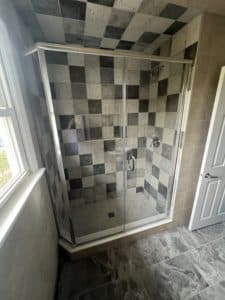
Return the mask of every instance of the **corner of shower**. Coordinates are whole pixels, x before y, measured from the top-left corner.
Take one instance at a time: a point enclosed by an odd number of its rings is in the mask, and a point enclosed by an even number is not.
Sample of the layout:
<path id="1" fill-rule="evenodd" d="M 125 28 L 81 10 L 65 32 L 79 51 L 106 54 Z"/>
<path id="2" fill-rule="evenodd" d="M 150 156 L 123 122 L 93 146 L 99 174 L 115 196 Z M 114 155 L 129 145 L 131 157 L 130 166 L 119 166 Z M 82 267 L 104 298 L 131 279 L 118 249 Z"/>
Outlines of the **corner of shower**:
<path id="1" fill-rule="evenodd" d="M 171 204 L 174 200 L 174 181 L 176 170 L 179 166 L 177 162 L 184 104 L 184 97 L 187 86 L 188 69 L 183 66 L 192 62 L 162 57 L 149 56 L 108 50 L 77 48 L 73 46 L 43 44 L 42 48 L 38 49 L 40 68 L 46 96 L 49 117 L 53 134 L 54 145 L 56 149 L 58 167 L 68 214 L 71 221 L 74 238 L 68 241 L 80 245 L 96 241 L 101 242 L 105 238 L 112 239 L 160 225 L 161 220 L 164 224 L 171 214 Z"/>

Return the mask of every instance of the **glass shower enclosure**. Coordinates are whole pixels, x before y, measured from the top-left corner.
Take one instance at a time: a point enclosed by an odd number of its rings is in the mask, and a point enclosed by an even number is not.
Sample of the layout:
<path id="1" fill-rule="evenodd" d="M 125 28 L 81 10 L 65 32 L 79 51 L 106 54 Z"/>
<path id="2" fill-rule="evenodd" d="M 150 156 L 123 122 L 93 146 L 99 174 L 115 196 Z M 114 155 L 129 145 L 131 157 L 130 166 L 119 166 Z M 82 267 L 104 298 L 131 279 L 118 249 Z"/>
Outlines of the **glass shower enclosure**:
<path id="1" fill-rule="evenodd" d="M 90 54 L 70 52 L 62 49 L 58 51 L 44 50 L 45 57 L 44 61 L 50 93 L 48 97 L 52 102 L 52 111 L 55 119 L 65 186 L 70 205 L 70 211 L 76 243 L 80 244 L 129 230 L 164 219 L 169 215 L 173 189 L 184 100 L 184 94 L 188 69 L 184 63 L 165 61 L 129 57 L 120 55 L 111 56 L 110 52 L 104 51 Z"/>

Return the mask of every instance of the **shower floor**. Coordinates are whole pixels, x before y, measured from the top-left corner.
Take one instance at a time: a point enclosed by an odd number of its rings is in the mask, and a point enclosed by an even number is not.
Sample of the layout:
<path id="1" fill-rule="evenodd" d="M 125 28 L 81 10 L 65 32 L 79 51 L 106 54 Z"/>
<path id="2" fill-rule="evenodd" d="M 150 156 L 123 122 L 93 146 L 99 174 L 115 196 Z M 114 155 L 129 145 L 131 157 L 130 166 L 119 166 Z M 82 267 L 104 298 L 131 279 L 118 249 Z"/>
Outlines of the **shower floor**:
<path id="1" fill-rule="evenodd" d="M 115 233 L 123 230 L 125 225 L 126 225 L 131 227 L 145 222 L 150 222 L 152 217 L 160 216 L 163 215 L 159 213 L 156 208 L 156 201 L 152 198 L 147 198 L 144 193 L 136 193 L 135 196 L 127 192 L 127 199 L 125 203 L 119 198 L 109 199 L 102 201 L 81 205 L 77 204 L 72 206 L 72 210 L 73 222 L 75 230 L 75 235 L 78 241 L 82 242 L 92 238 L 90 235 L 93 235 L 93 239 Z"/>
<path id="2" fill-rule="evenodd" d="M 142 239 L 132 243 L 118 247 L 114 247 L 96 255 L 75 262 L 65 261 L 62 265 L 58 288 L 58 295 L 57 300 L 152 300 L 225 300 L 225 224 L 216 224 L 190 233 L 185 227 L 181 227 Z"/>

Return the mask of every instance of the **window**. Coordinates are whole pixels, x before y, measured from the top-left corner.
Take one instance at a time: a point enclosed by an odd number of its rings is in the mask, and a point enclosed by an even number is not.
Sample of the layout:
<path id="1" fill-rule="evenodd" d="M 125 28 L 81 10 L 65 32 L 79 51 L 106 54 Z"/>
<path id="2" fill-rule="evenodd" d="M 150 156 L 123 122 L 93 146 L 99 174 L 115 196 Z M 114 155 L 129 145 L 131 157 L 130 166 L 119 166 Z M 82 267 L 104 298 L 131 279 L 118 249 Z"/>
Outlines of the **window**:
<path id="1" fill-rule="evenodd" d="M 11 97 L 9 85 L 3 63 L 3 60 L 0 52 L 0 206 L 4 200 L 12 187 L 26 174 L 27 168 L 27 164 L 21 136 L 18 124 L 15 110 L 13 106 L 12 97 Z"/>

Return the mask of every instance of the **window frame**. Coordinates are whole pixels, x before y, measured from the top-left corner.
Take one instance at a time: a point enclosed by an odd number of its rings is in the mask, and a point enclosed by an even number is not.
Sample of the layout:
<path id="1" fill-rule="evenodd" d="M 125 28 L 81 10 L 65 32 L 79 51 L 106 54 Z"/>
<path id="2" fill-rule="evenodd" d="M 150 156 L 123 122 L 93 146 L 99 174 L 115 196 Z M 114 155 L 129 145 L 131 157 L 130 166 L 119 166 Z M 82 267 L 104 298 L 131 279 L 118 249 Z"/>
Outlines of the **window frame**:
<path id="1" fill-rule="evenodd" d="M 3 77 L 2 84 L 3 91 L 8 108 L 6 109 L 0 109 L 0 116 L 2 117 L 9 116 L 12 122 L 14 137 L 12 141 L 16 141 L 18 149 L 13 151 L 19 151 L 20 161 L 20 166 L 22 166 L 21 172 L 6 184 L 0 195 L 0 210 L 14 194 L 21 184 L 26 181 L 29 176 L 39 170 L 39 166 L 37 156 L 33 142 L 27 115 L 27 111 L 25 107 L 24 98 L 28 95 L 24 95 L 25 82 L 18 78 L 23 78 L 23 74 L 19 64 L 17 63 L 18 53 L 14 52 L 13 42 L 11 43 L 7 29 L 2 19 L 0 19 L 0 66 Z"/>

